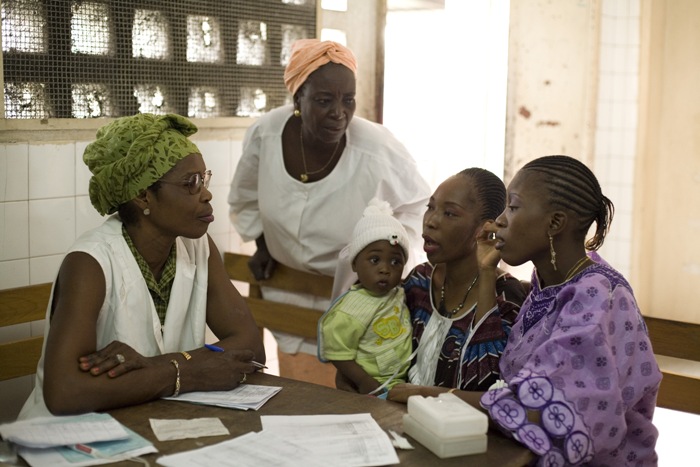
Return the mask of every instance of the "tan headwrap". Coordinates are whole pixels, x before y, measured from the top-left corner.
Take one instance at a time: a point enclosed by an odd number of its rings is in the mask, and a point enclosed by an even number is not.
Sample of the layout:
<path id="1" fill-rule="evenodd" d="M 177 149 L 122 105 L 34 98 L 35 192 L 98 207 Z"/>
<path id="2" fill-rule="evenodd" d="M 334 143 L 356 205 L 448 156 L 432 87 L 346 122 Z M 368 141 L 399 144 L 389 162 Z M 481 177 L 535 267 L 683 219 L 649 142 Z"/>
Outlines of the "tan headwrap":
<path id="1" fill-rule="evenodd" d="M 198 130 L 187 118 L 174 114 L 158 116 L 151 114 L 138 114 L 121 118 L 100 128 L 97 133 L 95 141 L 85 148 L 83 160 L 93 174 L 89 184 L 89 196 L 94 207 L 101 215 L 110 214 L 116 211 L 120 205 L 134 198 L 141 192 L 158 180 L 183 158 L 191 154 L 200 153 L 199 148 L 187 138 Z"/>
<path id="2" fill-rule="evenodd" d="M 284 81 L 287 88 L 293 96 L 303 84 L 311 73 L 327 63 L 332 62 L 346 66 L 356 75 L 357 67 L 357 63 L 354 55 L 352 51 L 346 47 L 336 42 L 330 41 L 321 41 L 317 39 L 301 39 L 293 43 L 290 59 L 284 74 Z"/>

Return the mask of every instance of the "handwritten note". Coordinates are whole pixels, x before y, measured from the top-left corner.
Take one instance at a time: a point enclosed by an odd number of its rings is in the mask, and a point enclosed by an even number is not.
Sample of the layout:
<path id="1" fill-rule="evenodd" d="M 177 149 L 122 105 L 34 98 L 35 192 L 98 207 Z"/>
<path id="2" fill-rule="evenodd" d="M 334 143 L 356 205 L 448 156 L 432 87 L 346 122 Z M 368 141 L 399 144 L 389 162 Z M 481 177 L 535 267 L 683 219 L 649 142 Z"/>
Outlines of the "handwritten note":
<path id="1" fill-rule="evenodd" d="M 229 435 L 229 431 L 218 418 L 197 418 L 195 419 L 150 419 L 150 425 L 159 441 L 163 441 L 210 436 Z"/>

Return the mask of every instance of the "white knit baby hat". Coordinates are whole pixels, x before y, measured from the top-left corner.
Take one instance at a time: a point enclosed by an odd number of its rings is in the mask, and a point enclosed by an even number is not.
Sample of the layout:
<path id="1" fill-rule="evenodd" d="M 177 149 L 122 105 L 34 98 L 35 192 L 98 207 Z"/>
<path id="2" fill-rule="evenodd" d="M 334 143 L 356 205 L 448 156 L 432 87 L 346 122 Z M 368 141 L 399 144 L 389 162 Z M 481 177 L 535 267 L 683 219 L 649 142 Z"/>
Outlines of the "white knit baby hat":
<path id="1" fill-rule="evenodd" d="M 348 257 L 352 262 L 364 247 L 375 241 L 382 240 L 387 240 L 393 245 L 399 244 L 403 249 L 407 260 L 408 256 L 408 247 L 409 245 L 408 236 L 404 227 L 397 219 L 393 217 L 393 212 L 388 202 L 379 199 L 375 197 L 371 200 L 365 209 L 363 215 L 354 228 L 352 240 L 348 246 Z"/>

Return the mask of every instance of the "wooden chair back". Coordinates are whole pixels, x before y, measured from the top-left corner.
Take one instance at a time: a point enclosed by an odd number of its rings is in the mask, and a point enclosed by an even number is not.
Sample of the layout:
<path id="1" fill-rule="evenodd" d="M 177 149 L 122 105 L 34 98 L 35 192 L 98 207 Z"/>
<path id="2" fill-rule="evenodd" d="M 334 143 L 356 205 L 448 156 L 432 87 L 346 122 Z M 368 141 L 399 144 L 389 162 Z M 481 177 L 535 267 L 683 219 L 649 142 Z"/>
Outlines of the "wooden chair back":
<path id="1" fill-rule="evenodd" d="M 1 290 L 0 291 L 0 328 L 44 319 L 51 290 L 51 283 Z M 31 337 L 0 343 L 0 382 L 15 378 L 35 374 L 40 357 L 43 343 L 43 336 Z"/>
<path id="2" fill-rule="evenodd" d="M 700 366 L 700 325 L 649 317 L 644 317 L 646 322 L 655 355 L 667 356 L 691 361 L 691 364 L 696 364 Z M 661 384 L 657 401 L 657 406 L 681 411 L 700 414 L 700 379 L 696 376 L 671 372 L 662 366 L 663 378 Z"/>
<path id="3" fill-rule="evenodd" d="M 330 298 L 332 293 L 333 278 L 301 271 L 293 269 L 278 263 L 271 279 L 262 281 L 256 281 L 248 267 L 250 256 L 236 253 L 224 252 L 224 261 L 229 277 L 233 280 L 249 284 L 249 293 L 246 299 L 255 320 L 259 327 L 288 333 L 308 338 L 316 338 L 318 320 L 323 313 L 319 310 L 279 303 L 263 299 L 260 286 L 267 286 L 288 291 L 308 294 L 319 297 Z"/>

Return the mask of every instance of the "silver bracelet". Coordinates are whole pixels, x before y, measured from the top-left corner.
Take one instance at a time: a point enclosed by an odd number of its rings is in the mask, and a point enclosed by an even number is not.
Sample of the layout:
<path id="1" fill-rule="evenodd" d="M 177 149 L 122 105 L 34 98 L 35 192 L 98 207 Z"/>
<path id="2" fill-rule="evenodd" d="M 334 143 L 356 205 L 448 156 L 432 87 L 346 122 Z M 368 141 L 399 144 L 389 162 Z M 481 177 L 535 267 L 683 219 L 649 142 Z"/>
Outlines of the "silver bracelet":
<path id="1" fill-rule="evenodd" d="M 176 372 L 175 390 L 171 397 L 177 397 L 179 394 L 181 386 L 180 381 L 180 374 L 179 363 L 174 359 L 169 362 L 171 363 L 175 366 Z"/>

